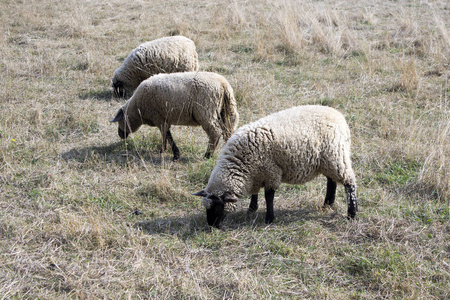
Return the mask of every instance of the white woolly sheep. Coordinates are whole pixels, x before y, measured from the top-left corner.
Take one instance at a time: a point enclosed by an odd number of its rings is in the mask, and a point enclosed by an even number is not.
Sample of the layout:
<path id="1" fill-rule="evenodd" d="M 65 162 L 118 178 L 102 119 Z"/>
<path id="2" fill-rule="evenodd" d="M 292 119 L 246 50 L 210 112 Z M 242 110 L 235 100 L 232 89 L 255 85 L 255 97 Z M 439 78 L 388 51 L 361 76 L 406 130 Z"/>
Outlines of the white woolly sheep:
<path id="1" fill-rule="evenodd" d="M 132 93 L 139 85 L 142 81 L 153 75 L 161 73 L 170 73 L 196 71 L 198 70 L 198 55 L 196 51 L 196 47 L 193 41 L 183 36 L 175 36 L 171 37 L 165 37 L 144 43 L 140 45 L 132 51 L 130 53 L 119 68 L 114 73 L 112 80 L 112 86 L 117 97 L 125 97 L 127 93 Z"/>
<path id="2" fill-rule="evenodd" d="M 232 88 L 226 79 L 219 74 L 208 72 L 187 72 L 183 73 L 159 74 L 151 77 L 140 84 L 131 98 L 120 108 L 112 122 L 118 122 L 118 133 L 121 138 L 126 138 L 130 132 L 135 132 L 143 124 L 158 127 L 162 135 L 162 152 L 166 149 L 168 140 L 171 146 L 174 160 L 178 160 L 180 153 L 170 133 L 170 125 L 202 126 L 209 138 L 208 147 L 204 157 L 209 158 L 216 148 L 221 135 L 226 141 L 231 136 L 238 122 L 239 116 L 236 107 L 236 102 Z"/>
<path id="3" fill-rule="evenodd" d="M 234 206 L 239 197 L 251 194 L 251 201 L 248 212 L 255 212 L 258 207 L 258 191 L 264 186 L 267 211 L 265 221 L 269 224 L 274 221 L 273 202 L 275 191 L 281 183 L 300 184 L 310 181 L 319 174 L 327 176 L 327 189 L 324 206 L 333 204 L 335 199 L 337 182 L 343 184 L 346 190 L 348 205 L 348 217 L 354 218 L 357 210 L 356 181 L 351 165 L 350 136 L 350 131 L 343 115 L 333 108 L 322 106 L 297 106 L 268 116 L 239 128 L 230 138 L 219 155 L 218 162 L 213 170 L 206 188 L 192 195 L 203 197 L 203 204 L 206 208 L 208 224 L 219 228 L 228 207 Z"/>

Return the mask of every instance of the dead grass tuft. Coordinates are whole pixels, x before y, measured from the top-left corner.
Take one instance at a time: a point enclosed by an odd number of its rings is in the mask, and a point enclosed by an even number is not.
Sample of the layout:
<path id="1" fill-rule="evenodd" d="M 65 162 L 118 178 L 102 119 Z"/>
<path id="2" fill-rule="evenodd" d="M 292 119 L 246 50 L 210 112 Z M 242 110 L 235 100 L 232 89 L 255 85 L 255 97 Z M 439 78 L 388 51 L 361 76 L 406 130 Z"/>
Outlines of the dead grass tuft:
<path id="1" fill-rule="evenodd" d="M 397 82 L 388 90 L 393 91 L 397 91 L 413 93 L 418 88 L 420 80 L 413 60 L 409 60 L 405 61 L 400 59 L 397 64 L 397 69 L 399 73 L 399 78 Z"/>
<path id="2" fill-rule="evenodd" d="M 425 160 L 421 171 L 420 172 L 417 184 L 420 187 L 425 188 L 432 194 L 436 194 L 438 198 L 442 200 L 444 203 L 448 201 L 450 193 L 450 173 L 449 158 L 450 154 L 448 146 L 450 142 L 450 119 L 447 113 L 442 114 L 438 113 L 442 119 L 442 123 L 439 124 L 434 136 L 433 137 L 433 141 L 429 146 L 428 155 Z M 444 104 L 443 102 L 444 107 L 446 106 L 448 101 L 446 98 Z M 445 108 L 443 108 L 443 112 L 446 112 Z"/>

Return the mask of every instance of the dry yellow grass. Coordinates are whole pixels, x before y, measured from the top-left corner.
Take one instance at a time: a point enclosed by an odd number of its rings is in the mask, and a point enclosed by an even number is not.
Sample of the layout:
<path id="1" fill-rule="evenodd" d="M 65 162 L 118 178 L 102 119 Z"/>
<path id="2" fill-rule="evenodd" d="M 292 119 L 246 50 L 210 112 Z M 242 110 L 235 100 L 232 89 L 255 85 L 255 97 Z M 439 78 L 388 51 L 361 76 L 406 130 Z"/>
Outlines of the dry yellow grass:
<path id="1" fill-rule="evenodd" d="M 0 223 L 0 299 L 59 299 L 64 298 L 249 299 L 282 298 L 307 299 L 446 299 L 450 298 L 450 76 L 449 1 L 297 1 L 293 0 L 216 2 L 211 0 L 143 1 L 33 1 L 4 1 L 0 3 Z M 237 212 L 227 217 L 227 230 L 209 230 L 200 200 L 189 194 L 203 188 L 216 161 L 201 159 L 207 140 L 200 128 L 174 128 L 173 135 L 181 149 L 181 161 L 172 163 L 171 154 L 159 155 L 160 135 L 155 128 L 143 128 L 124 142 L 118 139 L 116 127 L 108 122 L 123 102 L 113 98 L 109 85 L 113 73 L 132 48 L 145 41 L 172 34 L 183 34 L 197 43 L 201 69 L 223 74 L 235 89 L 241 125 L 292 105 L 319 104 L 335 107 L 345 115 L 352 129 L 353 157 L 361 209 L 355 222 L 345 220 L 346 205 L 343 189 L 339 186 L 336 207 L 327 211 L 320 210 L 326 190 L 323 177 L 302 186 L 282 186 L 275 196 L 276 222 L 270 226 L 264 226 L 264 204 L 255 220 L 248 220 L 244 214 L 249 199 L 242 199 Z"/>

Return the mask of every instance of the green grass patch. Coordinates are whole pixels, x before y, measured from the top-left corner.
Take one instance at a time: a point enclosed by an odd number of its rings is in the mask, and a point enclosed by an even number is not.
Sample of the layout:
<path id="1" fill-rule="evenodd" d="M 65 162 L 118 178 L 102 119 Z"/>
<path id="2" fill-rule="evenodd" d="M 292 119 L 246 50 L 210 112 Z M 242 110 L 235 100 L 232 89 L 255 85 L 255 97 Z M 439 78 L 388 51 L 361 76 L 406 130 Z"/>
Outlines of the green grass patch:
<path id="1" fill-rule="evenodd" d="M 206 186 L 208 182 L 211 173 L 216 164 L 216 159 L 212 158 L 211 159 L 205 160 L 199 163 L 194 164 L 187 172 L 187 180 L 196 186 Z"/>
<path id="2" fill-rule="evenodd" d="M 410 182 L 416 178 L 422 166 L 421 162 L 415 161 L 398 161 L 386 164 L 382 170 L 376 175 L 376 178 L 380 183 L 391 186 L 399 186 L 404 185 Z"/>
<path id="3" fill-rule="evenodd" d="M 145 129 L 145 133 L 141 132 L 131 133 L 126 140 L 123 140 L 123 144 L 119 150 L 138 151 L 146 151 L 158 153 L 160 152 L 162 143 L 162 139 L 160 133 L 156 128 L 151 128 L 146 130 Z M 171 151 L 169 145 L 167 151 Z"/>

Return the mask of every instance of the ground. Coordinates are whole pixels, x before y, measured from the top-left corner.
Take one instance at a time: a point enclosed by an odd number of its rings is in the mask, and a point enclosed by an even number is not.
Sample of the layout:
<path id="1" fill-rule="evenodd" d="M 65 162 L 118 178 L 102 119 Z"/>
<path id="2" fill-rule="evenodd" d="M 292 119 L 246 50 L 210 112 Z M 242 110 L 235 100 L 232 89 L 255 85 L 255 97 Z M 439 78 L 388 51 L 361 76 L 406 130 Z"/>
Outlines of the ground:
<path id="1" fill-rule="evenodd" d="M 354 1 L 237 0 L 220 3 L 211 0 L 121 1 L 34 0 L 30 1 L 1 1 L 0 6 L 0 197 L 0 294 L 6 299 L 116 298 L 199 299 L 264 299 L 268 298 L 323 299 L 450 299 L 450 70 L 449 1 Z M 171 162 L 171 152 L 160 154 L 161 135 L 156 128 L 144 127 L 124 141 L 118 138 L 116 125 L 109 122 L 124 101 L 113 97 L 110 82 L 114 71 L 133 48 L 145 41 L 179 33 L 192 39 L 198 47 L 200 69 L 219 73 L 228 79 L 236 94 L 241 125 L 294 105 L 317 104 L 334 107 L 345 115 L 352 133 L 352 158 L 358 184 L 359 211 L 355 221 L 347 221 L 344 187 L 339 186 L 334 208 L 322 210 L 327 180 L 322 176 L 305 185 L 284 185 L 276 192 L 274 225 L 264 225 L 265 206 L 262 200 L 257 216 L 250 220 L 246 215 L 249 198 L 241 199 L 237 212 L 228 215 L 224 230 L 209 229 L 201 199 L 190 194 L 204 188 L 217 159 L 203 160 L 208 140 L 201 128 L 175 127 L 172 132 L 181 152 L 181 161 Z"/>

